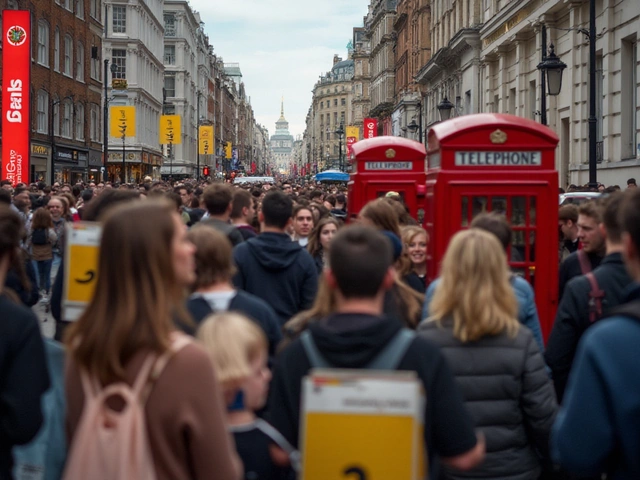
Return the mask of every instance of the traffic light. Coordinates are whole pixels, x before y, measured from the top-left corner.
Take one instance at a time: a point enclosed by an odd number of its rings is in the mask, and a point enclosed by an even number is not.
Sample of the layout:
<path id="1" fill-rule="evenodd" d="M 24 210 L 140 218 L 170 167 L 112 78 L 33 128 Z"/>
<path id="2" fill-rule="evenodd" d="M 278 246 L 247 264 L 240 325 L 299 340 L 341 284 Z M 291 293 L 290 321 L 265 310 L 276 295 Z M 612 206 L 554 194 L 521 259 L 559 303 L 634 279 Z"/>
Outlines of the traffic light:
<path id="1" fill-rule="evenodd" d="M 208 176 L 210 175 L 210 170 L 208 166 L 204 166 L 203 169 L 203 176 L 207 177 Z"/>

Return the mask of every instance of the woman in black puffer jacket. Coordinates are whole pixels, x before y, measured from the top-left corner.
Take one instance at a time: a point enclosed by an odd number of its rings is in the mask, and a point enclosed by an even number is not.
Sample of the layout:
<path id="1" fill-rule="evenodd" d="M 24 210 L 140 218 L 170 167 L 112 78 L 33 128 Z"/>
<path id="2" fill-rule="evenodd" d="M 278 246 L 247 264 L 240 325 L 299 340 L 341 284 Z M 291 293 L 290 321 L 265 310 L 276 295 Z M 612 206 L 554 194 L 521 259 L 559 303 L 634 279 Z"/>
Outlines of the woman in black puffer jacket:
<path id="1" fill-rule="evenodd" d="M 419 334 L 440 346 L 460 386 L 468 409 L 486 440 L 486 455 L 484 463 L 472 471 L 462 473 L 446 470 L 442 477 L 450 479 L 537 480 L 541 472 L 541 464 L 548 454 L 548 439 L 557 408 L 554 390 L 546 372 L 543 358 L 530 331 L 521 327 L 517 319 L 518 304 L 509 281 L 509 272 L 505 252 L 494 235 L 476 228 L 457 233 L 452 239 L 443 261 L 441 279 L 430 305 L 431 316 L 418 327 Z"/>

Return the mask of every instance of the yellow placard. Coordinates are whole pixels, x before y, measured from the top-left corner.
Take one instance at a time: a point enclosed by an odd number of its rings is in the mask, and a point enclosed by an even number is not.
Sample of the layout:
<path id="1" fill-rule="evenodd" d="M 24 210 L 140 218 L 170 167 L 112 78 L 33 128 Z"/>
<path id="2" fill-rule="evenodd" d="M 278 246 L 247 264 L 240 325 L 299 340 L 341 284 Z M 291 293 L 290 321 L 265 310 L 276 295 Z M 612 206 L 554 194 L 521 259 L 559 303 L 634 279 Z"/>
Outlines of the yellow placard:
<path id="1" fill-rule="evenodd" d="M 356 138 L 356 141 L 359 140 L 359 128 L 354 126 L 347 126 L 346 129 L 346 136 L 347 138 L 352 137 Z"/>
<path id="2" fill-rule="evenodd" d="M 232 157 L 232 143 L 230 142 L 226 142 L 225 145 L 225 158 L 227 159 L 231 159 Z"/>
<path id="3" fill-rule="evenodd" d="M 116 138 L 129 137 L 135 137 L 136 131 L 136 112 L 134 106 L 110 106 L 109 112 L 110 118 L 110 136 Z"/>
<path id="4" fill-rule="evenodd" d="M 420 480 L 424 479 L 426 450 L 424 446 L 424 398 L 419 380 L 389 376 L 385 378 L 360 378 L 352 371 L 350 377 L 344 381 L 341 374 L 333 374 L 333 370 L 322 370 L 320 374 L 305 378 L 303 382 L 303 403 L 302 408 L 303 422 L 300 441 L 302 457 L 302 480 L 348 479 L 387 480 Z"/>
<path id="5" fill-rule="evenodd" d="M 76 222 L 67 224 L 66 235 L 66 240 L 64 280 L 65 287 L 62 301 L 63 311 L 63 321 L 75 321 L 82 313 L 93 296 L 97 281 L 98 271 L 100 237 L 102 230 L 100 225 L 88 222 Z"/>
<path id="6" fill-rule="evenodd" d="M 214 153 L 214 127 L 211 125 L 203 125 L 199 127 L 199 153 L 203 155 L 208 155 Z"/>
<path id="7" fill-rule="evenodd" d="M 160 117 L 159 140 L 159 144 L 181 144 L 181 117 L 178 115 L 163 115 Z"/>

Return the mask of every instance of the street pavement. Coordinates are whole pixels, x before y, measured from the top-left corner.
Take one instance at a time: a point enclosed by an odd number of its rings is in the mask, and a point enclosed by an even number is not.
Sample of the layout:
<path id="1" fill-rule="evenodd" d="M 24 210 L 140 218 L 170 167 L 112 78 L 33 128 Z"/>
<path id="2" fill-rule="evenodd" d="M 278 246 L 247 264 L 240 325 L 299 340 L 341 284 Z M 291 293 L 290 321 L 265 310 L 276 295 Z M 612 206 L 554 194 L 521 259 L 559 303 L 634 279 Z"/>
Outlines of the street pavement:
<path id="1" fill-rule="evenodd" d="M 49 310 L 48 312 L 45 305 L 41 300 L 37 304 L 32 307 L 32 309 L 36 314 L 39 320 L 41 330 L 43 336 L 49 338 L 53 338 L 55 333 L 55 321 Z"/>

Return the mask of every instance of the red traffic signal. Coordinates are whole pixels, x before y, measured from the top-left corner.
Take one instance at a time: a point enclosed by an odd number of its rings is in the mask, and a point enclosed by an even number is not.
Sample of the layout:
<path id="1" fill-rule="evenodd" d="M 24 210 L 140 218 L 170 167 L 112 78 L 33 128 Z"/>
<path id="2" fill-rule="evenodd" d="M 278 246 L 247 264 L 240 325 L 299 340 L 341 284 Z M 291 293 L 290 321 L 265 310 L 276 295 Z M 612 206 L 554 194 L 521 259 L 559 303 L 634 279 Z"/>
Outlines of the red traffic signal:
<path id="1" fill-rule="evenodd" d="M 208 166 L 204 166 L 206 167 L 203 167 L 203 175 L 205 176 L 209 176 L 210 174 L 210 168 Z"/>

